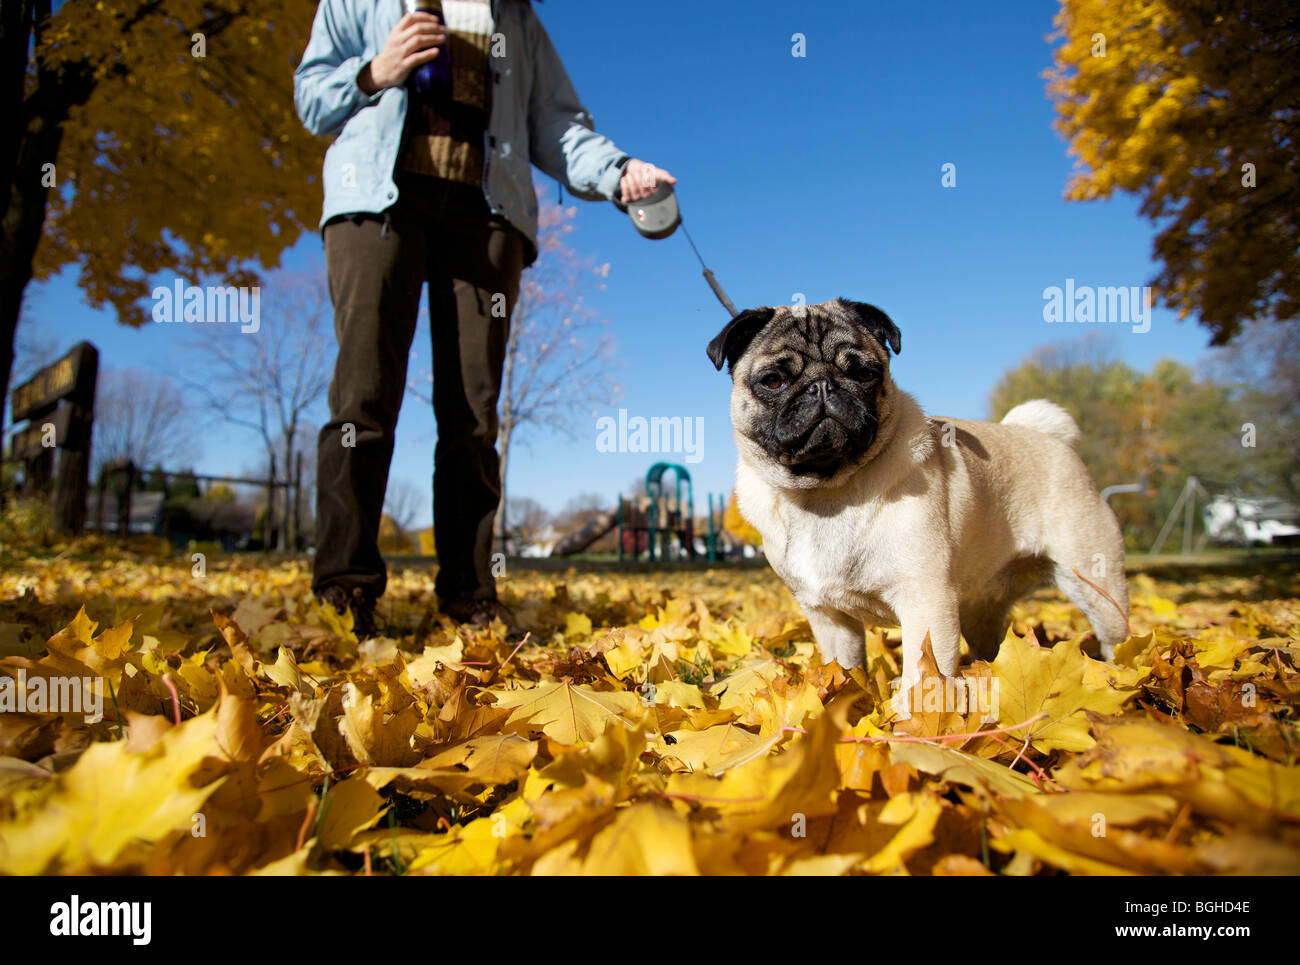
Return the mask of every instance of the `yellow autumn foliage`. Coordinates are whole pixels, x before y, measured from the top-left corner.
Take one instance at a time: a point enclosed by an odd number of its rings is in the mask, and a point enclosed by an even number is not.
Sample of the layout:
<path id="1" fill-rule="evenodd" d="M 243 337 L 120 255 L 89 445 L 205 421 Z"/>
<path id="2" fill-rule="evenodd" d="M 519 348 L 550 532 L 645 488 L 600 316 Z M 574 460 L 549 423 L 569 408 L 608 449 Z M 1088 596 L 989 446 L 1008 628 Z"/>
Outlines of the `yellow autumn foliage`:
<path id="1" fill-rule="evenodd" d="M 751 568 L 617 572 L 511 572 L 500 592 L 531 632 L 522 640 L 460 626 L 425 610 L 434 575 L 427 568 L 395 570 L 378 616 L 385 636 L 358 642 L 349 621 L 315 604 L 302 566 L 231 556 L 194 579 L 187 562 L 118 549 L 113 561 L 75 548 L 60 559 L 18 558 L 0 579 L 0 874 L 569 874 L 1215 874 L 1300 872 L 1300 771 L 1294 722 L 1300 697 L 1300 601 L 1294 563 L 1176 582 L 1133 573 L 1132 635 L 1110 663 L 1096 659 L 1083 615 L 1046 590 L 1018 607 L 996 660 L 965 664 L 959 704 L 927 655 L 917 690 L 898 695 L 898 629 L 871 630 L 866 668 L 822 664 L 798 606 L 771 572 Z M 105 685 L 102 719 L 60 708 L 3 706 L 19 680 L 74 678 Z"/>

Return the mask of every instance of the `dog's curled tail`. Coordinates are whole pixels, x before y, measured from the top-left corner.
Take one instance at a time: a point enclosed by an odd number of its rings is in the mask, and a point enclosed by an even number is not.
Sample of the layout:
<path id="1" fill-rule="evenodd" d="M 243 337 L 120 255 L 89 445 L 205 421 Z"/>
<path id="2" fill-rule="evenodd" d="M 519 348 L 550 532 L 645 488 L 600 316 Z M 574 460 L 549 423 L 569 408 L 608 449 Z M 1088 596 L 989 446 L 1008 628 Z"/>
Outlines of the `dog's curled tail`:
<path id="1" fill-rule="evenodd" d="M 1002 424 L 1011 424 L 1024 426 L 1055 437 L 1076 448 L 1082 437 L 1082 433 L 1074 419 L 1061 406 L 1044 399 L 1036 399 L 1015 406 L 1001 419 Z"/>

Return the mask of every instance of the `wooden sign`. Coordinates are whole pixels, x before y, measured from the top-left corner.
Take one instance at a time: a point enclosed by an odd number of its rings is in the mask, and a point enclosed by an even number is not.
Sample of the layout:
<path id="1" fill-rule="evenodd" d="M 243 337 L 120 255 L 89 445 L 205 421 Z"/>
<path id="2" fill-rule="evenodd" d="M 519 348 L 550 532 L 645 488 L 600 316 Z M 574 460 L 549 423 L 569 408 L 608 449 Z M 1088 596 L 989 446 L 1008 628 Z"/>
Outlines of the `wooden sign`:
<path id="1" fill-rule="evenodd" d="M 93 401 L 98 355 L 97 350 L 89 342 L 81 342 L 60 360 L 39 371 L 29 380 L 16 388 L 11 395 L 11 418 L 14 423 L 30 418 L 36 414 L 51 409 L 62 398 L 73 398 L 85 405 Z"/>
<path id="2" fill-rule="evenodd" d="M 26 464 L 24 490 L 49 495 L 52 501 L 55 527 L 61 532 L 72 534 L 80 532 L 84 525 L 91 433 L 98 365 L 98 350 L 88 342 L 81 342 L 55 363 L 41 370 L 11 393 L 12 422 L 29 420 L 28 425 L 15 431 L 11 443 L 12 458 Z"/>
<path id="3" fill-rule="evenodd" d="M 34 419 L 26 428 L 16 431 L 12 437 L 10 458 L 14 460 L 27 460 L 40 455 L 43 449 L 56 448 L 65 445 L 69 440 L 69 431 L 74 408 L 68 404 L 39 419 Z"/>

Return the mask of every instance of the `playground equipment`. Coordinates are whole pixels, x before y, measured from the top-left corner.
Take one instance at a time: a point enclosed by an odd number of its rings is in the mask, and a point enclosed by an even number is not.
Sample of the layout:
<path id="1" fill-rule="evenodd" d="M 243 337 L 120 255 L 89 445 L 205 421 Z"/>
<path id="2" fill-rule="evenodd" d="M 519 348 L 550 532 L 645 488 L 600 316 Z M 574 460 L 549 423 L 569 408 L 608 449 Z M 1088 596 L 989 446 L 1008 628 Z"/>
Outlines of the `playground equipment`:
<path id="1" fill-rule="evenodd" d="M 1186 557 L 1202 551 L 1209 537 L 1209 529 L 1203 529 L 1200 539 L 1192 547 L 1196 520 L 1195 503 L 1198 496 L 1207 501 L 1212 498 L 1210 494 L 1195 476 L 1189 476 L 1149 552 L 1153 556 L 1159 553 L 1180 512 L 1183 511 L 1182 556 Z"/>
<path id="2" fill-rule="evenodd" d="M 679 465 L 660 462 L 653 465 L 647 473 L 645 480 L 645 491 L 649 507 L 644 513 L 623 512 L 625 499 L 619 498 L 619 550 L 621 561 L 629 547 L 634 560 L 639 556 L 642 532 L 646 535 L 645 546 L 650 560 L 654 561 L 657 555 L 667 560 L 675 536 L 678 542 L 677 549 L 685 548 L 688 558 L 694 559 L 694 537 L 693 488 L 689 472 Z M 671 469 L 675 479 L 675 490 L 671 499 L 664 489 L 664 476 Z M 686 493 L 685 505 L 682 498 L 684 482 Z"/>
<path id="3" fill-rule="evenodd" d="M 578 553 L 617 527 L 620 563 L 629 557 L 635 562 L 644 551 L 650 561 L 684 557 L 691 560 L 697 559 L 693 490 L 690 474 L 682 465 L 661 462 L 653 465 L 646 474 L 644 495 L 631 498 L 619 496 L 617 508 L 594 518 L 579 530 L 561 539 L 551 550 L 551 556 L 564 556 Z M 726 502 L 723 496 L 710 493 L 708 497 L 708 531 L 704 541 L 704 554 L 709 561 L 721 560 L 720 539 Z M 664 476 L 671 471 L 674 484 L 669 488 Z"/>
<path id="4" fill-rule="evenodd" d="M 580 529 L 564 537 L 555 543 L 550 552 L 550 556 L 563 556 L 572 555 L 585 549 L 616 526 L 619 519 L 621 508 L 620 498 L 620 509 L 600 514 L 592 519 Z"/>
<path id="5" fill-rule="evenodd" d="M 1287 546 L 1300 545 L 1300 508 L 1278 496 L 1248 497 L 1235 490 L 1211 493 L 1197 476 L 1189 476 L 1150 550 L 1151 555 L 1158 555 L 1182 513 L 1182 557 L 1203 551 L 1209 541 L 1250 546 L 1262 545 Z M 1197 521 L 1203 526 L 1200 536 L 1193 541 Z M 1211 486 L 1223 490 L 1228 488 L 1212 482 Z M 1196 511 L 1198 497 L 1201 501 L 1200 512 Z"/>

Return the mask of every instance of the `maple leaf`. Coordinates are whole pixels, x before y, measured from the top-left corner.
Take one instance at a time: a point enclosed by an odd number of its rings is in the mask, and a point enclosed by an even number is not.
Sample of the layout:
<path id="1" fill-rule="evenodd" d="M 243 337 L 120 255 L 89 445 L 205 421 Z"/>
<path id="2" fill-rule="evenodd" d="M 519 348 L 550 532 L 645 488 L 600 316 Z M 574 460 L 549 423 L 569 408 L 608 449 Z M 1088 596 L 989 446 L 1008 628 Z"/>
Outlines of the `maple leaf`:
<path id="1" fill-rule="evenodd" d="M 495 706 L 514 710 L 506 722 L 507 726 L 526 724 L 541 731 L 562 744 L 574 744 L 580 741 L 590 741 L 599 736 L 611 722 L 632 726 L 624 716 L 641 704 L 636 695 L 624 692 L 603 692 L 565 680 L 520 690 L 487 690 L 495 699 Z"/>
<path id="2" fill-rule="evenodd" d="M 674 876 L 699 874 L 692 849 L 691 834 L 688 822 L 666 805 L 643 802 L 620 811 L 615 819 L 594 836 L 583 859 L 573 857 L 577 842 L 571 840 L 538 859 L 533 869 L 533 875 L 637 875 Z"/>
<path id="3" fill-rule="evenodd" d="M 996 802 L 995 813 L 1017 830 L 1008 836 L 1017 849 L 1026 851 L 1059 868 L 1086 873 L 1111 873 L 1136 872 L 1146 874 L 1167 873 L 1190 874 L 1204 871 L 1188 847 L 1164 840 L 1168 819 L 1177 811 L 1178 803 L 1165 795 L 1122 795 L 1090 794 L 1072 801 L 1073 794 L 1056 794 Z M 1157 830 L 1148 835 L 1124 826 L 1159 820 Z"/>
<path id="4" fill-rule="evenodd" d="M 390 785 L 406 793 L 439 791 L 456 796 L 477 785 L 500 785 L 521 779 L 528 771 L 528 767 L 537 754 L 537 744 L 512 734 L 472 738 L 449 747 L 411 767 L 369 767 L 361 774 L 365 781 L 378 790 Z"/>
<path id="5" fill-rule="evenodd" d="M 977 732 L 996 708 L 991 669 L 985 661 L 977 661 L 969 667 L 962 668 L 956 677 L 948 678 L 940 674 L 933 653 L 930 637 L 927 632 L 922 644 L 922 653 L 918 666 L 920 677 L 912 687 L 902 690 L 888 706 L 882 705 L 873 716 L 877 722 L 883 722 L 886 714 L 899 720 L 894 726 L 895 732 L 914 736 L 935 736 Z"/>
<path id="6" fill-rule="evenodd" d="M 745 712 L 753 706 L 759 693 L 767 689 L 770 684 L 782 671 L 780 664 L 772 658 L 760 658 L 742 662 L 729 675 L 717 681 L 709 688 L 710 694 L 718 698 L 718 706 L 722 709 L 738 709 Z"/>
<path id="7" fill-rule="evenodd" d="M 754 638 L 741 627 L 725 624 L 713 624 L 710 634 L 704 637 L 705 641 L 716 654 L 724 659 L 742 657 L 748 654 L 754 645 Z"/>
<path id="8" fill-rule="evenodd" d="M 947 781 L 1010 798 L 1014 798 L 1041 793 L 1041 789 L 1029 778 L 1000 764 L 965 752 L 945 744 L 916 742 L 891 744 L 890 749 L 891 760 L 903 763 Z"/>
<path id="9" fill-rule="evenodd" d="M 898 831 L 881 850 L 870 856 L 863 864 L 864 871 L 879 873 L 891 871 L 902 866 L 905 859 L 931 843 L 934 838 L 934 831 L 943 807 L 942 802 L 932 793 L 904 793 L 892 797 L 876 818 L 882 823 L 901 826 Z"/>
<path id="10" fill-rule="evenodd" d="M 322 847 L 335 849 L 346 848 L 356 835 L 374 825 L 386 810 L 383 798 L 359 775 L 332 786 L 322 802 L 317 837 Z"/>
<path id="11" fill-rule="evenodd" d="M 1095 662 L 1083 654 L 1076 641 L 1064 641 L 1049 649 L 1042 648 L 1032 633 L 1022 638 L 1009 630 L 992 665 L 998 684 L 998 724 L 1004 727 L 1030 724 L 1014 733 L 1020 740 L 1030 739 L 1034 747 L 1044 751 L 1057 750 L 1083 751 L 1094 744 L 1083 710 L 1106 714 L 1115 714 L 1130 698 L 1133 692 L 1087 686 L 1088 665 Z"/>
<path id="12" fill-rule="evenodd" d="M 484 875 L 492 873 L 501 841 L 498 822 L 485 817 L 456 828 L 437 843 L 421 850 L 408 867 L 411 874 L 465 875 Z"/>
<path id="13" fill-rule="evenodd" d="M 412 702 L 399 709 L 385 710 L 382 698 L 352 682 L 344 684 L 342 703 L 343 715 L 339 722 L 339 730 L 352 754 L 359 763 L 382 765 L 407 765 L 419 760 L 419 753 L 412 747 L 411 740 L 421 719 L 418 708 Z"/>
<path id="14" fill-rule="evenodd" d="M 218 751 L 213 739 L 219 725 L 215 710 L 169 729 L 149 751 L 137 754 L 127 751 L 125 742 L 97 743 L 87 748 L 69 770 L 55 777 L 37 809 L 0 824 L 0 871 L 22 875 L 107 869 L 129 848 L 139 842 L 152 843 L 160 840 L 180 826 L 187 827 L 202 804 L 222 783 L 218 780 L 196 788 L 188 782 L 208 756 Z"/>
<path id="15" fill-rule="evenodd" d="M 833 790 L 839 786 L 839 768 L 835 754 L 835 748 L 846 725 L 845 721 L 856 694 L 843 694 L 835 699 L 805 736 L 791 742 L 780 756 L 762 756 L 726 771 L 719 779 L 699 774 L 673 774 L 665 792 L 680 802 L 695 802 L 720 812 L 723 824 L 733 830 L 787 827 L 797 814 L 811 817 L 834 812 Z"/>
<path id="16" fill-rule="evenodd" d="M 732 721 L 698 730 L 684 728 L 665 735 L 664 739 L 656 744 L 656 749 L 666 757 L 675 758 L 691 770 L 708 770 L 715 774 L 727 769 L 728 762 L 744 763 L 742 756 L 757 746 L 766 749 L 774 744 L 775 740 L 769 741 L 739 726 Z"/>
<path id="17" fill-rule="evenodd" d="M 313 692 L 293 654 L 286 647 L 279 647 L 275 664 L 262 664 L 259 668 L 265 677 L 278 685 L 303 695 L 310 696 Z"/>
<path id="18" fill-rule="evenodd" d="M 565 628 L 564 633 L 566 637 L 587 637 L 591 635 L 593 627 L 590 617 L 585 614 L 570 612 L 565 616 Z"/>
<path id="19" fill-rule="evenodd" d="M 666 703 L 670 706 L 688 708 L 703 708 L 705 704 L 703 695 L 698 686 L 680 681 L 665 681 L 655 686 L 655 702 L 660 703 Z"/>

